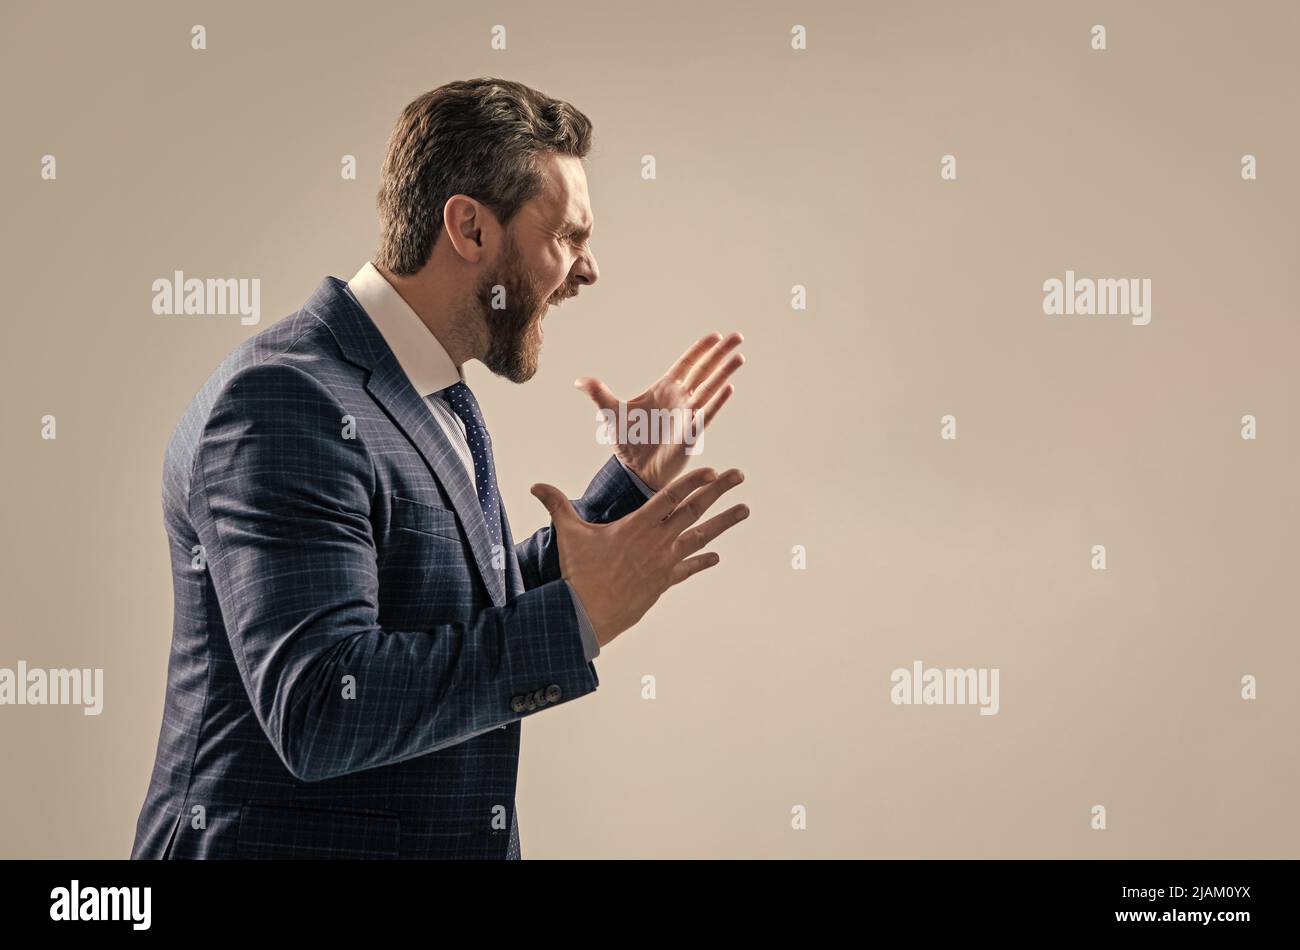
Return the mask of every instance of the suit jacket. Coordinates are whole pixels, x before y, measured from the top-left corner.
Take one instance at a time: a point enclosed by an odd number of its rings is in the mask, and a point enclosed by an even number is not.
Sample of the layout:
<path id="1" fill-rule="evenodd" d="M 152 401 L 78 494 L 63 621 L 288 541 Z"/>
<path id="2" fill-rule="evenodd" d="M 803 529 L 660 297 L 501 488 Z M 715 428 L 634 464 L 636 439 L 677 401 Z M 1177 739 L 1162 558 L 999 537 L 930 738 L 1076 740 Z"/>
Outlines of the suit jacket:
<path id="1" fill-rule="evenodd" d="M 174 623 L 162 724 L 151 782 L 137 825 L 133 858 L 311 857 L 504 858 L 513 819 L 521 719 L 593 691 L 599 685 L 594 665 L 586 661 L 572 595 L 560 576 L 557 546 L 549 525 L 516 547 L 504 518 L 505 550 L 493 552 L 472 481 L 433 416 L 344 282 L 327 277 L 304 307 L 243 343 L 222 363 L 191 403 L 170 440 L 164 469 L 163 506 L 173 574 Z M 612 457 L 574 504 L 582 518 L 597 523 L 621 518 L 646 500 Z"/>

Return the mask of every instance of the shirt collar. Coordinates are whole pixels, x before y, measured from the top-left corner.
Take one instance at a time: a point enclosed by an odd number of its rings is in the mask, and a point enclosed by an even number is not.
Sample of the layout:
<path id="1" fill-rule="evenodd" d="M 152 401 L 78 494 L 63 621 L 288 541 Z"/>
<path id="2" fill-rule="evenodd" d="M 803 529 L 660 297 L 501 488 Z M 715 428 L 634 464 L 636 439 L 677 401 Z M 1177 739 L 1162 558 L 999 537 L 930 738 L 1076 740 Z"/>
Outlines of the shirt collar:
<path id="1" fill-rule="evenodd" d="M 436 337 L 377 268 L 369 260 L 348 283 L 349 290 L 378 329 L 414 388 L 424 398 L 463 380 L 462 375 Z"/>

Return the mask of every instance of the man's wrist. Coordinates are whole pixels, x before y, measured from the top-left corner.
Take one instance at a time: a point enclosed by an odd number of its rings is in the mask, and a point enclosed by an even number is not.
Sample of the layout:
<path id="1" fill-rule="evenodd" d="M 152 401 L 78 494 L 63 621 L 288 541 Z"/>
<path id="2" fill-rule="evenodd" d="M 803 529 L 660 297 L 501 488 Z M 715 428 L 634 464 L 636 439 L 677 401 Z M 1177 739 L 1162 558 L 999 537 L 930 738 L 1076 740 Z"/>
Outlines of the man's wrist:
<path id="1" fill-rule="evenodd" d="M 652 497 L 656 494 L 656 490 L 647 485 L 622 459 L 617 459 L 620 465 L 636 487 L 648 498 Z"/>

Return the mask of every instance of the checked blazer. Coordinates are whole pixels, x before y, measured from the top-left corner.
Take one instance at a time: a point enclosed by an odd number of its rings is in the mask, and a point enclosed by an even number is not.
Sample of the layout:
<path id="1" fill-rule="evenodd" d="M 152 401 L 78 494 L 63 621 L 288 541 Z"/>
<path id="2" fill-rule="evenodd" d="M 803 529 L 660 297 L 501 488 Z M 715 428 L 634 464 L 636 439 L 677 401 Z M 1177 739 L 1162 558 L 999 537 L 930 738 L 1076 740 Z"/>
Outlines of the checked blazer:
<path id="1" fill-rule="evenodd" d="M 560 576 L 557 546 L 549 525 L 516 546 L 503 518 L 504 550 L 493 551 L 473 484 L 457 455 L 379 332 L 342 281 L 329 276 L 302 308 L 243 343 L 222 363 L 189 405 L 166 450 L 162 496 L 174 588 L 174 620 L 163 715 L 153 772 L 131 852 L 134 858 L 503 858 L 511 834 L 522 718 L 596 690 L 599 678 L 585 655 L 573 598 Z M 642 505 L 646 498 L 612 457 L 573 504 L 588 522 L 614 521 Z"/>

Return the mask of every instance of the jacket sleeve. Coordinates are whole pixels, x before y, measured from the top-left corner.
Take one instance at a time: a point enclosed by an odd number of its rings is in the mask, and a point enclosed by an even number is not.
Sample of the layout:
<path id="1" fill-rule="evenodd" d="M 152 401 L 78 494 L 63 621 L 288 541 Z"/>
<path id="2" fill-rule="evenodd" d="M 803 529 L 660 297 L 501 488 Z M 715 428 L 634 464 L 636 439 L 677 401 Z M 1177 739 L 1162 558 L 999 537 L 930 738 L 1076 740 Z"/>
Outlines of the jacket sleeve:
<path id="1" fill-rule="evenodd" d="M 616 457 L 612 456 L 598 472 L 581 498 L 572 500 L 578 514 L 583 520 L 593 523 L 608 523 L 619 519 L 636 510 L 649 499 L 643 490 L 636 485 Z M 525 590 L 529 591 L 561 579 L 558 548 L 552 525 L 548 525 L 515 546 Z"/>
<path id="2" fill-rule="evenodd" d="M 303 781 L 316 781 L 405 760 L 444 748 L 594 690 L 597 682 L 583 652 L 578 617 L 566 583 L 559 580 L 539 585 L 504 606 L 484 609 L 469 623 L 451 623 L 418 630 L 382 629 L 378 623 L 378 557 L 369 517 L 377 479 L 361 433 L 345 438 L 345 408 L 314 378 L 295 366 L 270 364 L 247 368 L 231 378 L 217 397 L 195 450 L 189 505 L 237 667 L 260 725 L 290 772 Z"/>

